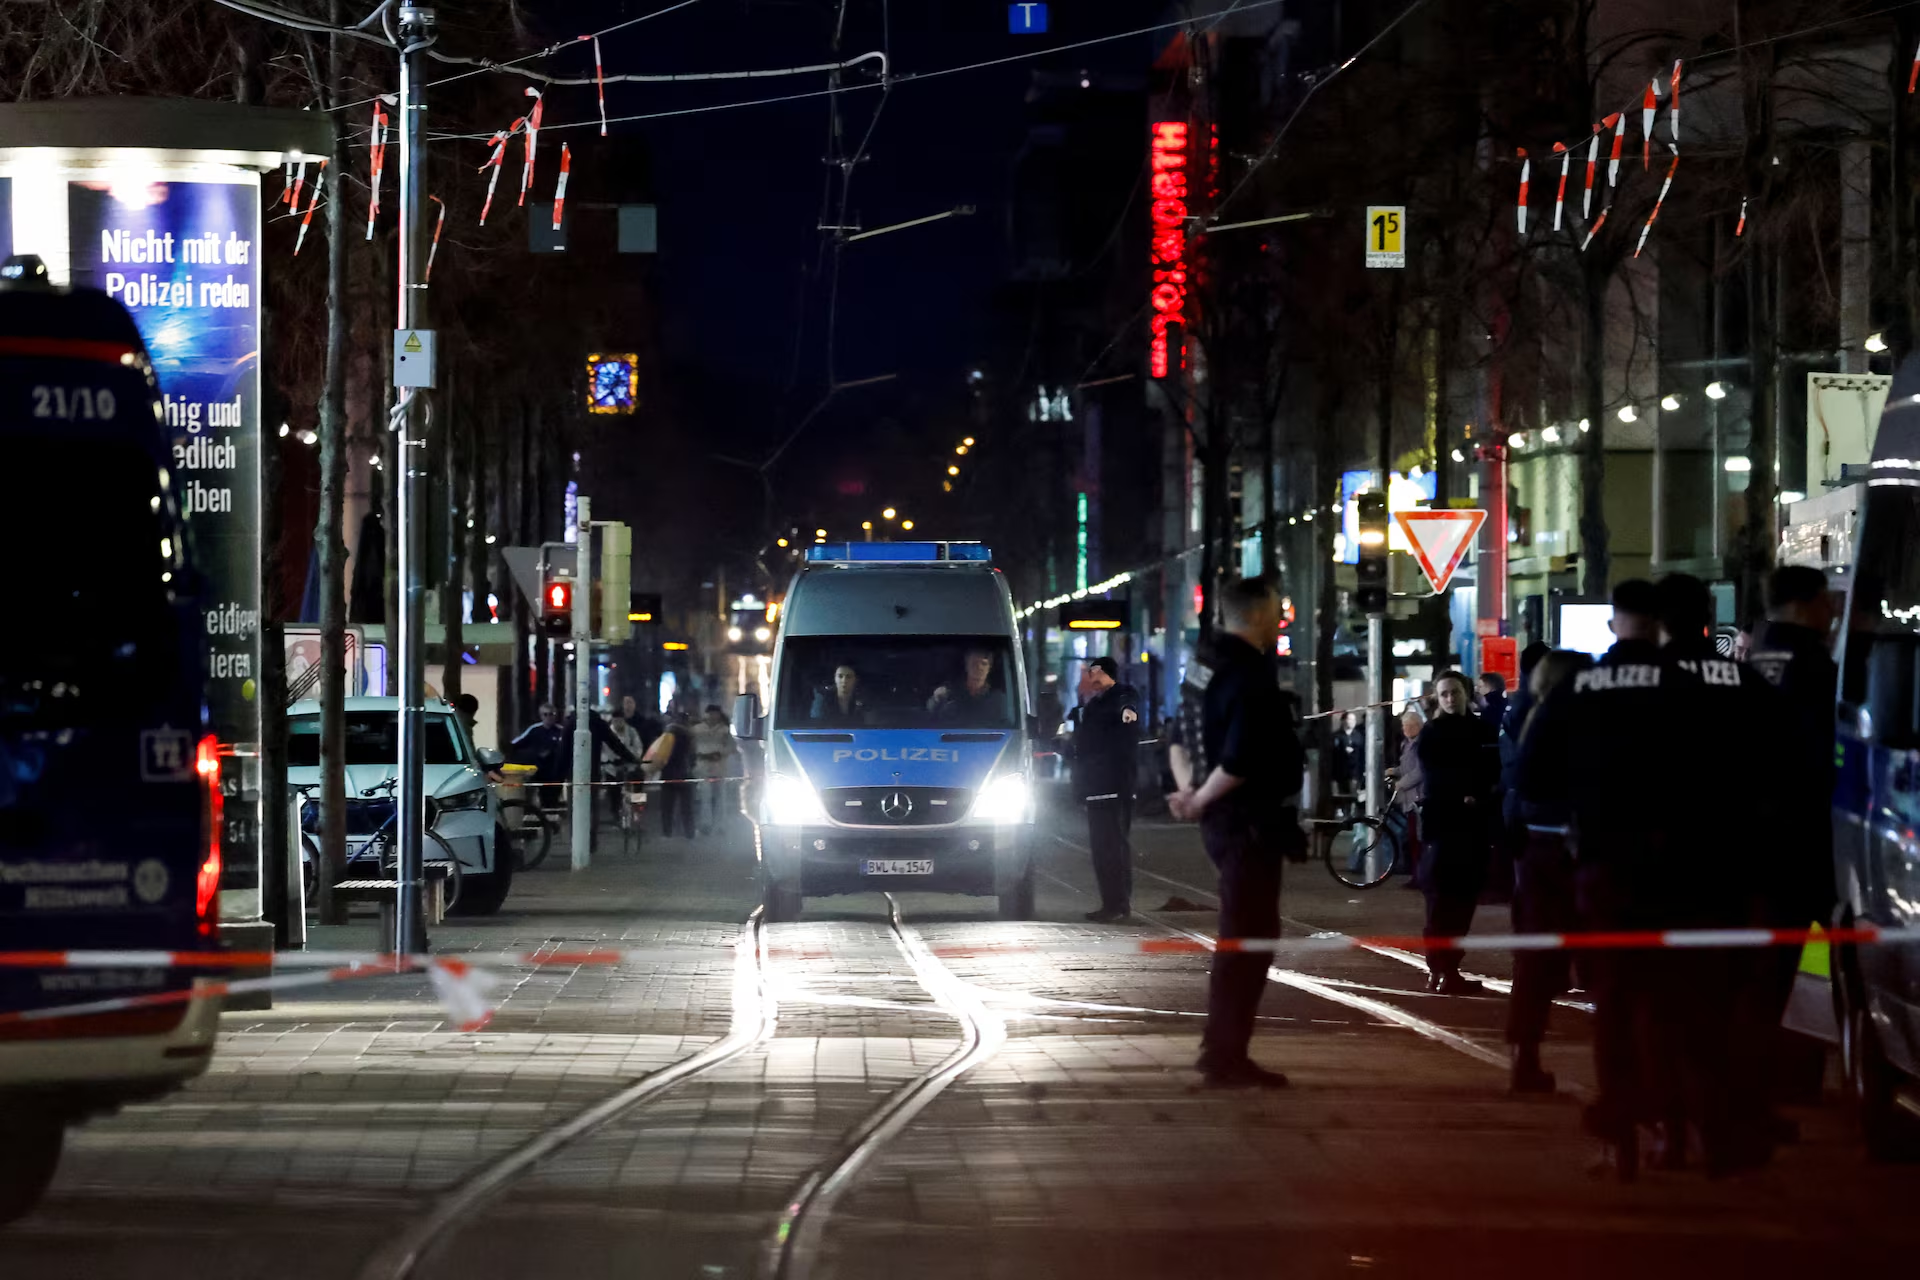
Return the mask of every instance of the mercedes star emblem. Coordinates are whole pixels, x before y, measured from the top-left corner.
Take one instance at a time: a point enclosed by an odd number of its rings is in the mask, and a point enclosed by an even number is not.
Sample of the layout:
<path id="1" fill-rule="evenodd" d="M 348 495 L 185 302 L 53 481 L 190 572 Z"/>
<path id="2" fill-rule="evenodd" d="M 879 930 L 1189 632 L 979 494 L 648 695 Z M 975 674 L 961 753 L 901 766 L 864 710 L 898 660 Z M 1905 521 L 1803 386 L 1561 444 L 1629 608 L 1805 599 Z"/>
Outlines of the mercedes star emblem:
<path id="1" fill-rule="evenodd" d="M 910 796 L 903 791 L 896 790 L 888 793 L 880 801 L 880 810 L 883 816 L 892 821 L 903 821 L 913 812 L 913 802 Z"/>

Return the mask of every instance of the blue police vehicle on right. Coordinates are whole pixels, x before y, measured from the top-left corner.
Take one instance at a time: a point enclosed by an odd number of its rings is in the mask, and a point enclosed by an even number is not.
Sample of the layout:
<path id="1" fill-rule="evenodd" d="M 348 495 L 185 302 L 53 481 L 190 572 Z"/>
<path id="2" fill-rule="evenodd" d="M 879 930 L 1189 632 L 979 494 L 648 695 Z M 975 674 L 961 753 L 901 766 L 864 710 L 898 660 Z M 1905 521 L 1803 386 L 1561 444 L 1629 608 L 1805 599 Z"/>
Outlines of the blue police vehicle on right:
<path id="1" fill-rule="evenodd" d="M 1839 924 L 1920 929 L 1920 356 L 1898 370 L 1881 419 L 1866 485 L 1841 650 L 1837 718 L 1837 778 L 1833 810 Z M 1920 1159 L 1920 945 L 1890 944 L 1838 947 L 1834 967 L 1835 999 L 1847 1088 L 1860 1114 L 1868 1151 L 1881 1159 Z"/>

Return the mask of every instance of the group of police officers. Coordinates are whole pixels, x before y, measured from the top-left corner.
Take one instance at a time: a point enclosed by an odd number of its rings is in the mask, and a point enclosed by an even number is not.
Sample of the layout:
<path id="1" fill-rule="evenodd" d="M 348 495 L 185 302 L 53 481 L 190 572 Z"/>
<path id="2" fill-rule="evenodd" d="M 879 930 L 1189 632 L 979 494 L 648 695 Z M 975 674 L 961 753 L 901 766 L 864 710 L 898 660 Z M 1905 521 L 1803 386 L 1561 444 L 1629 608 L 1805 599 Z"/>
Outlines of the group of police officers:
<path id="1" fill-rule="evenodd" d="M 1506 725 L 1518 760 L 1509 781 L 1523 799 L 1532 838 L 1514 840 L 1517 895 L 1565 897 L 1564 903 L 1516 902 L 1516 916 L 1564 918 L 1586 933 L 1763 926 L 1798 930 L 1830 918 L 1834 665 L 1827 651 L 1833 612 L 1823 575 L 1790 566 L 1769 581 L 1768 617 L 1745 660 L 1715 651 L 1713 598 L 1704 583 L 1686 575 L 1621 583 L 1612 593 L 1614 645 Z M 1798 958 L 1795 950 L 1623 947 L 1579 951 L 1580 983 L 1593 995 L 1597 1097 L 1583 1117 L 1618 1177 L 1635 1176 L 1643 1130 L 1654 1162 L 1671 1169 L 1686 1164 L 1691 1134 L 1711 1176 L 1757 1166 L 1794 1131 L 1773 1107 L 1790 1096 L 1796 1040 L 1779 1032 Z M 1221 937 L 1278 937 L 1281 864 L 1306 857 L 1297 804 L 1305 764 L 1293 699 L 1279 689 L 1273 651 L 1279 606 L 1270 581 L 1252 578 L 1221 588 L 1222 627 L 1204 656 L 1190 664 L 1172 734 L 1173 816 L 1196 822 L 1219 877 Z M 1102 904 L 1091 920 L 1121 919 L 1128 913 L 1132 754 L 1139 740 L 1137 698 L 1102 658 L 1075 737 Z M 1284 1088 L 1286 1076 L 1255 1064 L 1247 1054 L 1270 959 L 1262 954 L 1222 951 L 1213 956 L 1206 1029 L 1197 1066 L 1210 1086 Z M 1564 859 L 1572 874 L 1528 874 L 1527 860 Z M 1800 1089 L 1818 1088 L 1819 1052 L 1799 1070 Z"/>

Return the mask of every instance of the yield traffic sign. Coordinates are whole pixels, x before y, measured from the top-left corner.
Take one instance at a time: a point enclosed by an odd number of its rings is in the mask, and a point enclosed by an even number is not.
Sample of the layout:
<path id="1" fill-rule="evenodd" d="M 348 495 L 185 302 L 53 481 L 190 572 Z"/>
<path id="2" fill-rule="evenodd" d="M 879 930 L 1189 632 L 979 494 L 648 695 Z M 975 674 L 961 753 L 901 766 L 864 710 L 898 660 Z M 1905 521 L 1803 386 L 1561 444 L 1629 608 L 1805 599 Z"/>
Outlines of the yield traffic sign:
<path id="1" fill-rule="evenodd" d="M 1412 547 L 1417 561 L 1436 592 L 1444 591 L 1486 517 L 1486 511 L 1478 509 L 1404 510 L 1393 514 Z"/>

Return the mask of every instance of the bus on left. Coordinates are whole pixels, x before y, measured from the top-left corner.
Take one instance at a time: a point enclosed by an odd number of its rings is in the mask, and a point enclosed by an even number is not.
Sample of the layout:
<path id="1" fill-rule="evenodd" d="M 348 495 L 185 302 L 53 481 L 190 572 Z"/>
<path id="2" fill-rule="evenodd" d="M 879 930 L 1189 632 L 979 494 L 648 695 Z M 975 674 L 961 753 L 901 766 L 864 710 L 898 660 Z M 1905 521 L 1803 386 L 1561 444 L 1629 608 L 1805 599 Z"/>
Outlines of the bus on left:
<path id="1" fill-rule="evenodd" d="M 51 1182 L 68 1128 L 127 1103 L 162 1096 L 207 1069 L 217 1030 L 219 998 L 202 990 L 209 970 L 129 960 L 106 968 L 68 961 L 65 952 L 207 952 L 218 948 L 221 801 L 218 745 L 206 729 L 202 578 L 194 563 L 191 528 L 179 509 L 150 357 L 128 312 L 101 292 L 51 287 L 39 260 L 21 255 L 0 266 L 0 453 L 13 480 L 0 510 L 0 540 L 14 564 L 0 640 L 0 1224 L 29 1213 Z"/>

